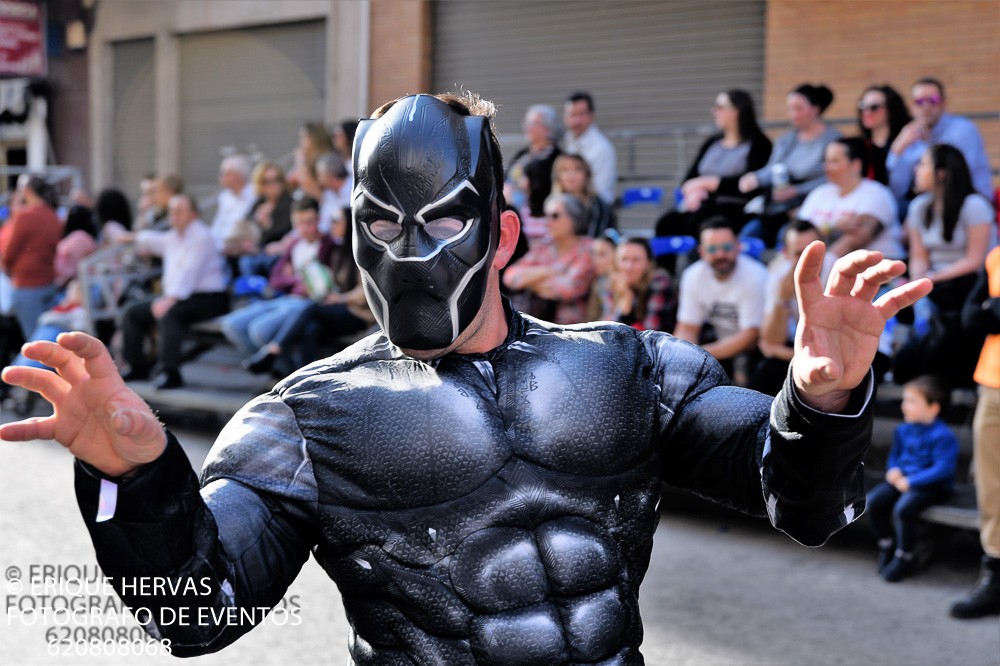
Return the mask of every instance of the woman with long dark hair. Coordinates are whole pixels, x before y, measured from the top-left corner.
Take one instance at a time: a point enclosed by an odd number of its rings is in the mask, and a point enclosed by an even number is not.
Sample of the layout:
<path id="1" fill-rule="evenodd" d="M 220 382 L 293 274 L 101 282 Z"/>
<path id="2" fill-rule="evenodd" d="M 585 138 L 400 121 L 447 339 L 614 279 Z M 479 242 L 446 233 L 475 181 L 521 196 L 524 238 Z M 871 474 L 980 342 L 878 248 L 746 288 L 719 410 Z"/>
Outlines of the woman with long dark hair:
<path id="1" fill-rule="evenodd" d="M 926 324 L 914 327 L 916 331 L 926 331 L 912 336 L 896 355 L 893 367 L 894 381 L 902 383 L 920 374 L 931 373 L 941 375 L 954 386 L 971 386 L 973 373 L 982 341 L 967 338 L 961 326 L 961 309 L 970 291 L 974 288 L 978 271 L 996 237 L 993 208 L 986 199 L 975 191 L 969 169 L 962 153 L 955 147 L 939 143 L 926 151 L 915 169 L 915 189 L 920 193 L 910 205 L 907 216 L 910 244 L 909 274 L 912 279 L 929 278 L 934 284 L 934 289 L 924 301 L 915 305 L 914 310 Z"/>
<path id="2" fill-rule="evenodd" d="M 133 222 L 133 216 L 130 204 L 123 192 L 114 188 L 106 188 L 99 193 L 94 205 L 94 217 L 100 242 L 105 245 L 113 243 L 124 234 L 132 230 Z"/>
<path id="3" fill-rule="evenodd" d="M 858 103 L 857 114 L 859 132 L 864 139 L 867 152 L 867 169 L 865 177 L 888 185 L 888 173 L 886 167 L 886 160 L 891 145 L 902 129 L 912 118 L 901 95 L 888 84 L 869 86 L 863 93 Z"/>
<path id="4" fill-rule="evenodd" d="M 994 235 L 994 214 L 991 204 L 974 189 L 969 169 L 962 153 L 955 147 L 945 144 L 939 144 L 930 148 L 922 157 L 915 170 L 915 189 L 920 193 L 910 205 L 907 218 L 910 243 L 909 273 L 912 278 L 927 277 L 935 283 L 935 290 L 940 294 L 939 286 L 962 279 L 970 289 L 978 270 L 982 266 Z M 954 304 L 960 308 L 969 289 L 965 289 L 961 299 Z"/>
<path id="5" fill-rule="evenodd" d="M 740 178 L 749 172 L 760 169 L 767 163 L 772 151 L 772 143 L 759 127 L 752 97 L 742 89 L 732 89 L 718 94 L 711 109 L 718 133 L 712 135 L 703 143 L 680 187 L 681 200 L 678 206 L 661 217 L 656 224 L 656 235 L 697 235 L 700 222 L 709 217 L 722 214 L 737 227 L 742 226 L 744 219 L 743 208 L 757 191 L 741 192 L 739 186 Z"/>

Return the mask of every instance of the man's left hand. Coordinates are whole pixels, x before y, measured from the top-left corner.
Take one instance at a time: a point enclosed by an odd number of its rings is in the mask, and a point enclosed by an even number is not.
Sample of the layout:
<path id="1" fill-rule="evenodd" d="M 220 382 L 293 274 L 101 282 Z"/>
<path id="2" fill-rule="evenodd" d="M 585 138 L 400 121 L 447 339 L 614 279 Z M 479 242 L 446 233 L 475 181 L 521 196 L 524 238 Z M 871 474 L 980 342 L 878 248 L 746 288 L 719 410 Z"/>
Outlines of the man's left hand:
<path id="1" fill-rule="evenodd" d="M 806 248 L 795 269 L 795 282 L 800 316 L 795 338 L 795 354 L 792 361 L 792 377 L 802 400 L 813 408 L 830 413 L 840 412 L 846 407 L 850 392 L 864 380 L 874 358 L 885 323 L 899 311 L 927 295 L 932 289 L 929 279 L 916 280 L 892 290 L 873 302 L 879 288 L 905 271 L 905 264 L 900 261 L 885 260 L 879 252 L 859 250 L 837 260 L 824 292 L 820 277 L 825 249 L 823 242 L 815 241 Z"/>

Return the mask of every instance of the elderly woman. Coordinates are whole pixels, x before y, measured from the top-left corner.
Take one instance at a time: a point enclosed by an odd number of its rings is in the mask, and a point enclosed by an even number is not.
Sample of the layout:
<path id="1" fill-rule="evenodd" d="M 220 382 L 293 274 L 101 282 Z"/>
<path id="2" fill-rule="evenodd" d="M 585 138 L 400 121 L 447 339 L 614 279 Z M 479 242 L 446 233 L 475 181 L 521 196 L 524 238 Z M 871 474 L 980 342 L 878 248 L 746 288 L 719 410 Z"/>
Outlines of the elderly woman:
<path id="1" fill-rule="evenodd" d="M 508 268 L 503 277 L 503 283 L 509 289 L 520 293 L 514 295 L 515 304 L 529 314 L 561 324 L 579 323 L 586 320 L 586 301 L 594 276 L 593 260 L 590 251 L 591 239 L 585 236 L 590 213 L 580 199 L 569 194 L 553 194 L 546 199 L 544 209 L 548 224 L 549 239 L 531 248 L 524 257 Z"/>
<path id="2" fill-rule="evenodd" d="M 524 220 L 525 233 L 532 239 L 544 235 L 544 204 L 552 189 L 552 175 L 553 165 L 560 152 L 556 142 L 558 134 L 558 117 L 555 109 L 548 105 L 537 104 L 528 108 L 523 121 L 523 129 L 528 145 L 515 154 L 507 170 L 505 189 L 507 198 L 521 213 Z"/>

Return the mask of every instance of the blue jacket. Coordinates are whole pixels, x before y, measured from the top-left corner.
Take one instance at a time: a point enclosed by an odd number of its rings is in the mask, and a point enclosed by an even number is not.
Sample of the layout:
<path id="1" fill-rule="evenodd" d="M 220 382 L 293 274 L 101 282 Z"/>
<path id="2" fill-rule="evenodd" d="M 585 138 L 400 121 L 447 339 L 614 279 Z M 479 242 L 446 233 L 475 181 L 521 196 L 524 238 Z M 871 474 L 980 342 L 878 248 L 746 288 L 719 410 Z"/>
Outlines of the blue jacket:
<path id="1" fill-rule="evenodd" d="M 935 419 L 931 424 L 905 423 L 898 426 L 895 432 L 893 445 L 888 458 L 888 468 L 898 467 L 908 479 L 912 487 L 926 486 L 939 482 L 946 482 L 953 486 L 957 462 L 959 444 L 955 436 L 948 426 L 939 419 Z"/>

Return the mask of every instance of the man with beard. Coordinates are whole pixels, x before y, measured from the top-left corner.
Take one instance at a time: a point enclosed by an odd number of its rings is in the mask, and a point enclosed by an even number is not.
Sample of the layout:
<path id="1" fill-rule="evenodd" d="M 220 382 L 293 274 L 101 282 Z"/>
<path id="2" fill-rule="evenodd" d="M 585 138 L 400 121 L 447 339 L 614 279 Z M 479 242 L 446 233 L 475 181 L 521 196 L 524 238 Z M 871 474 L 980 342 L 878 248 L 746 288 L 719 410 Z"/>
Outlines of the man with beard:
<path id="1" fill-rule="evenodd" d="M 4 440 L 57 439 L 77 457 L 77 498 L 104 571 L 153 636 L 170 638 L 173 655 L 188 656 L 219 650 L 251 628 L 219 619 L 274 607 L 311 552 L 339 587 L 351 626 L 350 657 L 358 664 L 642 664 L 638 590 L 649 563 L 662 481 L 693 489 L 728 505 L 761 515 L 805 545 L 817 545 L 862 513 L 865 493 L 861 466 L 872 428 L 870 363 L 886 320 L 930 291 L 927 279 L 910 283 L 871 303 L 877 289 L 905 268 L 863 251 L 841 259 L 824 292 L 819 279 L 823 244 L 811 244 L 798 265 L 796 285 L 802 315 L 791 372 L 777 399 L 727 386 L 717 363 L 700 349 L 666 334 L 607 322 L 562 327 L 518 314 L 500 295 L 499 274 L 517 246 L 518 218 L 504 205 L 502 159 L 491 123 L 492 105 L 467 94 L 463 97 L 414 95 L 386 104 L 359 126 L 354 149 L 353 248 L 369 302 L 382 330 L 337 355 L 301 369 L 246 406 L 220 434 L 199 483 L 178 443 L 143 402 L 122 383 L 105 348 L 81 332 L 26 346 L 25 353 L 58 371 L 7 367 L 3 380 L 39 392 L 54 404 L 54 416 L 0 427 Z M 121 582 L 168 576 L 172 585 L 147 594 Z M 163 624 L 157 617 L 178 617 L 182 608 L 191 622 Z"/>
<path id="2" fill-rule="evenodd" d="M 763 321 L 767 276 L 767 270 L 762 264 L 750 257 L 741 254 L 741 247 L 732 227 L 726 219 L 718 216 L 707 219 L 700 227 L 699 252 L 701 259 L 690 266 L 683 272 L 680 283 L 677 323 L 674 336 L 697 344 L 702 343 L 704 348 L 721 363 L 733 375 L 732 359 L 756 349 L 760 328 Z"/>

